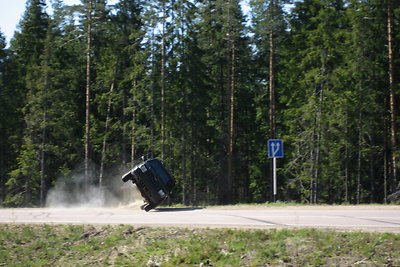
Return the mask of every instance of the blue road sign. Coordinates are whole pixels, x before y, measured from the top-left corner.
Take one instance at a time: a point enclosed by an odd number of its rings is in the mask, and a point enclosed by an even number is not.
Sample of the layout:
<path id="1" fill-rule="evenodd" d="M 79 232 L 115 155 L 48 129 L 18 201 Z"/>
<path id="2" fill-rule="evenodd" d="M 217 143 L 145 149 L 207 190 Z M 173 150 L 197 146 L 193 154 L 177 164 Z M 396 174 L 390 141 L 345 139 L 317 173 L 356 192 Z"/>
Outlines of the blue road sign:
<path id="1" fill-rule="evenodd" d="M 271 139 L 269 140 L 268 141 L 268 157 L 271 158 L 280 158 L 284 157 L 283 142 L 282 140 L 278 139 Z"/>

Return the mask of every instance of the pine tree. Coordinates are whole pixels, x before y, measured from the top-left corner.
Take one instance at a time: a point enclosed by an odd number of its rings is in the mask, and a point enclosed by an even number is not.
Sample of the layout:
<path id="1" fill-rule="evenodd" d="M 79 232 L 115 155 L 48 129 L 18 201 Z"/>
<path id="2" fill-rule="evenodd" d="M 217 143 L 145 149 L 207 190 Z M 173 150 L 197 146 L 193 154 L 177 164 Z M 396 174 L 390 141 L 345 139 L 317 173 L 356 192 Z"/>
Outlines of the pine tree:
<path id="1" fill-rule="evenodd" d="M 40 72 L 42 64 L 42 58 L 45 47 L 45 42 L 49 23 L 47 15 L 44 10 L 45 4 L 42 0 L 32 0 L 27 2 L 27 9 L 20 24 L 21 32 L 17 33 L 11 48 L 18 54 L 18 61 L 21 67 L 19 80 L 25 81 L 20 84 L 26 89 L 27 101 L 24 110 L 24 116 L 26 127 L 24 133 L 23 142 L 18 160 L 18 169 L 13 170 L 7 184 L 11 192 L 15 190 L 7 201 L 16 205 L 30 205 L 35 204 L 40 197 L 40 155 L 39 155 L 41 140 L 41 125 L 43 118 L 45 107 L 43 95 L 43 76 Z"/>
<path id="2" fill-rule="evenodd" d="M 388 53 L 388 65 L 389 87 L 389 99 L 390 121 L 390 140 L 391 162 L 391 182 L 393 189 L 390 191 L 396 191 L 388 197 L 392 201 L 400 198 L 400 183 L 398 180 L 398 142 L 399 144 L 397 113 L 398 113 L 397 108 L 396 97 L 397 95 L 396 90 L 398 82 L 396 75 L 396 64 L 395 64 L 397 55 L 396 51 L 395 26 L 395 18 L 394 14 L 395 8 L 395 1 L 387 0 L 387 31 Z M 396 189 L 393 188 L 397 185 Z"/>
<path id="3" fill-rule="evenodd" d="M 346 25 L 344 18 L 344 6 L 343 1 L 329 1 L 310 0 L 297 3 L 292 15 L 296 18 L 292 22 L 292 42 L 289 47 L 296 47 L 296 50 L 292 49 L 291 60 L 289 65 L 296 66 L 294 70 L 290 70 L 291 75 L 299 75 L 293 86 L 297 88 L 289 101 L 293 108 L 287 114 L 294 117 L 290 119 L 286 117 L 287 122 L 298 122 L 287 125 L 292 133 L 291 140 L 294 145 L 293 155 L 288 165 L 288 169 L 294 176 L 293 184 L 298 188 L 298 194 L 302 200 L 317 203 L 322 198 L 329 197 L 330 179 L 328 174 L 323 172 L 325 164 L 330 161 L 325 161 L 331 150 L 329 139 L 331 138 L 329 133 L 331 126 L 337 123 L 333 115 L 334 99 L 341 96 L 335 94 L 345 89 L 334 84 L 336 69 L 340 66 L 342 59 L 341 55 Z"/>
<path id="4" fill-rule="evenodd" d="M 279 96 L 277 94 L 277 78 L 280 63 L 279 56 L 279 49 L 282 45 L 283 41 L 287 37 L 286 30 L 285 14 L 283 8 L 288 1 L 269 0 L 269 1 L 261 0 L 263 1 L 250 1 L 253 11 L 253 23 L 254 39 L 257 49 L 257 64 L 260 64 L 257 76 L 260 76 L 261 80 L 266 82 L 267 86 L 266 91 L 268 92 L 268 118 L 265 114 L 265 118 L 268 123 L 269 129 L 269 133 L 262 133 L 267 134 L 270 139 L 276 139 L 277 123 L 277 109 Z M 272 172 L 272 160 L 270 163 L 269 181 L 271 185 L 271 195 L 270 200 L 273 200 L 272 183 L 273 185 Z M 266 105 L 267 103 L 260 103 L 260 105 Z M 267 107 L 261 107 L 261 110 L 265 109 Z"/>
<path id="5" fill-rule="evenodd" d="M 240 120 L 238 113 L 238 103 L 242 102 L 237 99 L 237 95 L 245 88 L 246 81 L 244 81 L 246 65 L 242 64 L 244 59 L 248 59 L 246 52 L 248 49 L 244 35 L 245 31 L 243 23 L 243 15 L 238 1 L 209 1 L 201 6 L 202 21 L 200 25 L 202 33 L 199 38 L 200 46 L 204 51 L 202 59 L 204 63 L 212 67 L 207 69 L 205 73 L 211 104 L 208 111 L 208 123 L 213 129 L 212 139 L 211 144 L 214 146 L 213 153 L 216 158 L 214 162 L 219 162 L 218 173 L 218 197 L 220 203 L 229 203 L 233 202 L 238 198 L 238 191 L 247 192 L 248 182 L 244 182 L 249 174 L 242 176 L 237 175 L 242 172 L 238 160 L 238 143 L 241 139 L 238 133 L 242 131 L 238 127 Z"/>
<path id="6" fill-rule="evenodd" d="M 388 38 L 388 45 L 389 77 L 389 81 L 390 115 L 390 127 L 391 131 L 390 135 L 392 155 L 392 179 L 396 184 L 397 180 L 397 162 L 396 155 L 398 134 L 397 133 L 397 112 L 395 100 L 396 96 L 396 92 L 395 91 L 397 82 L 395 75 L 395 47 L 394 36 L 393 32 L 394 28 L 393 2 L 392 0 L 391 0 L 387 0 L 387 14 L 388 20 L 387 24 Z"/>
<path id="7" fill-rule="evenodd" d="M 45 181 L 44 195 L 46 196 L 53 185 L 60 183 L 70 184 L 79 183 L 78 178 L 71 175 L 83 161 L 82 150 L 83 145 L 82 142 L 85 109 L 84 108 L 84 93 L 81 86 L 85 84 L 85 56 L 83 53 L 85 45 L 82 33 L 76 25 L 74 20 L 68 21 L 68 19 L 73 17 L 71 7 L 62 5 L 60 2 L 56 1 L 53 5 L 54 12 L 47 36 L 45 50 L 43 58 L 42 72 L 47 73 L 46 86 L 44 92 L 46 103 L 46 119 L 44 140 L 46 140 L 44 157 Z M 75 188 L 71 187 L 71 191 Z"/>
<path id="8" fill-rule="evenodd" d="M 7 120 L 9 119 L 6 112 L 7 108 L 7 103 L 5 83 L 4 79 L 5 73 L 5 67 L 7 60 L 6 41 L 4 36 L 0 30 L 0 114 L 2 114 L 0 121 L 0 202 L 2 203 L 5 197 L 6 191 L 5 182 L 6 184 L 7 162 L 7 155 L 9 150 L 8 147 L 8 141 Z"/>
<path id="9" fill-rule="evenodd" d="M 99 119 L 104 120 L 103 132 L 98 129 L 94 135 L 101 136 L 102 140 L 101 162 L 100 167 L 100 183 L 102 179 L 104 165 L 110 167 L 128 163 L 131 166 L 137 159 L 137 154 L 142 149 L 138 144 L 136 140 L 141 140 L 137 131 L 138 125 L 137 118 L 139 114 L 138 103 L 141 96 L 141 88 L 143 85 L 143 73 L 145 69 L 145 55 L 141 45 L 143 37 L 142 24 L 140 16 L 141 8 L 135 1 L 121 1 L 116 7 L 117 15 L 110 16 L 112 23 L 107 26 L 103 31 L 102 35 L 103 47 L 100 49 L 96 66 L 96 72 L 98 77 L 96 83 L 97 90 L 95 103 L 98 103 L 98 111 Z M 106 143 L 115 143 L 116 140 L 121 140 L 119 144 L 113 145 Z M 131 155 L 130 160 L 127 159 L 127 154 Z M 106 145 L 110 151 L 106 152 Z M 107 91 L 103 90 L 106 86 Z"/>
<path id="10" fill-rule="evenodd" d="M 85 127 L 85 143 L 85 168 L 84 185 L 87 189 L 92 181 L 93 174 L 91 168 L 92 155 L 91 154 L 91 133 L 90 135 L 91 127 L 91 90 L 92 82 L 91 78 L 92 62 L 92 38 L 93 22 L 94 0 L 82 1 L 85 6 L 86 16 L 86 28 L 87 26 L 86 35 L 87 42 L 86 51 L 86 94 L 85 92 L 86 98 Z"/>
<path id="11" fill-rule="evenodd" d="M 174 111 L 174 114 L 169 114 L 172 122 L 170 126 L 174 140 L 172 149 L 174 157 L 178 159 L 179 164 L 174 164 L 175 168 L 180 171 L 175 172 L 180 188 L 178 189 L 183 203 L 188 204 L 196 204 L 198 200 L 199 190 L 198 185 L 199 181 L 195 177 L 203 160 L 199 158 L 197 152 L 201 154 L 197 137 L 197 135 L 200 130 L 197 126 L 204 124 L 204 109 L 198 105 L 203 102 L 206 96 L 201 85 L 203 68 L 200 63 L 200 56 L 197 41 L 197 35 L 195 19 L 198 14 L 198 9 L 196 5 L 190 1 L 184 0 L 179 0 L 172 5 L 170 11 L 174 27 L 171 33 L 171 50 L 173 51 L 174 57 L 171 61 L 169 70 L 171 79 L 169 83 L 169 89 L 172 95 L 176 96 L 170 98 L 170 104 Z"/>

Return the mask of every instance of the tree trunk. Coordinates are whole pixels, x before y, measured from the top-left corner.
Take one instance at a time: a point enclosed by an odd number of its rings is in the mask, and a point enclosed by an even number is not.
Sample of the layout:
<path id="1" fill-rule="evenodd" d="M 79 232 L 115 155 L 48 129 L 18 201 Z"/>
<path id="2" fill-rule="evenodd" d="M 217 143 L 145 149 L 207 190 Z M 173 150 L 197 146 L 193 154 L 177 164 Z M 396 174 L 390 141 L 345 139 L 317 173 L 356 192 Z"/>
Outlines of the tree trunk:
<path id="1" fill-rule="evenodd" d="M 312 194 L 312 203 L 317 205 L 318 201 L 318 196 L 319 192 L 318 191 L 320 175 L 320 167 L 319 165 L 320 161 L 321 139 L 321 123 L 322 123 L 321 119 L 321 115 L 322 111 L 321 112 L 322 98 L 322 92 L 321 90 L 320 108 L 319 106 L 316 125 L 315 149 L 314 154 L 315 156 L 313 164 L 313 180 L 312 189 L 313 187 Z"/>
<path id="2" fill-rule="evenodd" d="M 46 99 L 44 102 L 43 119 L 42 140 L 40 155 L 40 206 L 44 208 L 45 202 L 46 187 L 45 180 L 45 148 L 47 140 L 46 138 L 47 110 L 46 103 Z M 45 75 L 45 89 L 47 86 L 47 72 Z"/>
<path id="3" fill-rule="evenodd" d="M 356 204 L 360 204 L 361 198 L 361 170 L 362 150 L 362 144 L 363 128 L 364 130 L 363 123 L 363 113 L 362 115 L 363 103 L 364 99 L 362 91 L 363 87 L 363 84 L 361 80 L 359 82 L 359 97 L 358 102 L 359 100 L 358 115 L 358 134 L 357 155 L 357 164 L 356 185 Z"/>
<path id="4" fill-rule="evenodd" d="M 186 190 L 187 176 L 187 155 L 186 157 L 187 149 L 187 142 L 185 134 L 182 134 L 181 138 L 182 144 L 182 187 L 182 203 L 185 205 L 187 205 L 187 194 Z M 193 169 L 193 164 L 192 167 Z"/>
<path id="5" fill-rule="evenodd" d="M 345 202 L 348 203 L 349 201 L 349 145 L 347 140 L 345 144 L 344 164 L 344 168 L 345 184 L 345 196 L 344 194 Z M 346 116 L 346 136 L 349 136 L 349 131 L 348 120 L 348 116 Z"/>
<path id="6" fill-rule="evenodd" d="M 161 104 L 161 159 L 164 160 L 165 158 L 165 57 L 166 59 L 165 50 L 165 38 L 166 16 L 166 10 L 165 1 L 167 0 L 163 0 L 162 3 L 162 14 L 163 12 L 162 21 L 162 30 L 161 51 Z"/>
<path id="7" fill-rule="evenodd" d="M 387 22 L 388 42 L 388 59 L 389 67 L 388 71 L 389 77 L 389 84 L 390 106 L 390 123 L 391 129 L 390 133 L 391 141 L 391 151 L 392 183 L 395 186 L 397 182 L 397 160 L 396 156 L 397 144 L 397 128 L 396 124 L 397 116 L 397 109 L 395 100 L 396 96 L 395 91 L 396 87 L 395 66 L 395 43 L 393 29 L 394 25 L 393 4 L 393 0 L 387 0 L 387 14 L 388 18 Z"/>
<path id="8" fill-rule="evenodd" d="M 109 97 L 107 107 L 107 111 L 106 118 L 105 127 L 102 145 L 101 161 L 100 165 L 99 182 L 99 187 L 102 188 L 103 182 L 104 163 L 106 155 L 106 148 L 108 131 L 110 119 L 111 105 L 111 99 L 113 91 L 114 85 L 114 81 L 113 81 L 110 88 L 109 93 Z"/>
<path id="9" fill-rule="evenodd" d="M 154 76 L 156 66 L 155 53 L 154 42 L 155 44 L 155 36 L 154 31 L 153 29 L 150 47 L 151 53 L 151 83 L 151 89 L 150 110 L 150 149 L 150 157 L 154 157 L 154 153 L 155 149 L 154 145 L 155 135 L 155 111 L 154 107 L 155 99 L 155 86 L 156 88 L 155 81 L 155 74 Z"/>
<path id="10" fill-rule="evenodd" d="M 270 138 L 274 140 L 276 133 L 276 126 L 275 115 L 276 111 L 275 96 L 275 87 L 274 66 L 274 55 L 275 51 L 274 50 L 273 31 L 271 30 L 269 34 L 269 116 Z"/>
<path id="11" fill-rule="evenodd" d="M 135 79 L 132 84 L 134 88 L 133 93 L 132 99 L 133 104 L 132 109 L 132 118 L 131 137 L 131 161 L 130 159 L 131 164 L 131 168 L 133 168 L 134 164 L 134 162 L 137 156 L 136 155 L 136 118 L 137 114 L 136 107 L 136 89 L 137 83 L 136 79 Z"/>
<path id="12" fill-rule="evenodd" d="M 125 126 L 126 124 L 126 113 L 127 101 L 126 90 L 124 89 L 122 89 L 122 95 L 123 93 L 122 100 L 122 105 L 121 122 L 123 126 L 122 129 L 122 138 L 121 143 L 122 141 L 121 148 L 122 152 L 121 153 L 121 159 L 122 163 L 124 166 L 126 165 L 128 161 L 127 150 L 127 142 L 128 144 L 127 137 L 127 131 Z"/>
<path id="13" fill-rule="evenodd" d="M 370 203 L 375 203 L 375 170 L 374 159 L 374 155 L 371 151 L 370 156 L 370 195 Z M 372 137 L 371 140 L 371 146 L 373 147 Z"/>
<path id="14" fill-rule="evenodd" d="M 319 95 L 319 97 L 315 104 L 316 106 L 314 123 L 313 130 L 313 149 L 312 166 L 311 199 L 311 203 L 316 204 L 318 203 L 319 190 L 320 170 L 321 147 L 322 135 L 322 122 L 324 95 L 324 80 L 317 82 L 320 84 L 315 84 L 315 96 Z M 326 70 L 326 61 L 327 53 L 324 48 L 322 52 L 322 63 L 320 76 L 324 77 Z"/>
<path id="15" fill-rule="evenodd" d="M 234 95 L 235 91 L 235 62 L 234 64 L 235 56 L 235 47 L 233 41 L 232 47 L 231 64 L 231 68 L 229 92 L 230 96 L 229 97 L 229 117 L 228 140 L 228 190 L 229 194 L 228 201 L 231 202 L 232 200 L 233 189 L 234 171 L 234 140 L 235 130 L 234 126 L 235 106 L 235 99 Z"/>
<path id="16" fill-rule="evenodd" d="M 45 202 L 46 189 L 45 172 L 45 154 L 47 138 L 46 139 L 47 129 L 47 104 L 48 76 L 48 71 L 49 69 L 48 62 L 50 55 L 49 38 L 47 38 L 46 43 L 46 48 L 45 53 L 43 79 L 44 77 L 44 85 L 43 89 L 45 90 L 43 102 L 43 116 L 42 141 L 40 155 L 40 192 L 40 206 L 44 208 Z"/>
<path id="17" fill-rule="evenodd" d="M 228 38 L 229 46 L 229 55 L 228 60 L 229 70 L 229 75 L 228 79 L 229 83 L 227 87 L 228 89 L 228 134 L 227 173 L 227 179 L 228 201 L 230 204 L 233 200 L 234 169 L 234 145 L 235 127 L 234 123 L 235 111 L 235 89 L 236 85 L 235 76 L 236 69 L 235 62 L 235 36 L 233 26 L 231 23 L 232 21 L 232 16 L 231 12 L 232 6 L 231 2 L 228 8 L 228 24 L 230 28 L 229 31 L 229 40 Z"/>
<path id="18" fill-rule="evenodd" d="M 84 186 L 86 190 L 89 186 L 90 180 L 90 167 L 91 169 L 90 162 L 91 158 L 90 151 L 91 142 L 90 137 L 90 104 L 91 98 L 90 94 L 91 88 L 91 63 L 92 29 L 92 20 L 93 2 L 94 1 L 90 0 L 87 17 L 88 21 L 87 30 L 87 40 L 86 63 L 86 110 L 85 133 L 85 167 Z"/>
<path id="19" fill-rule="evenodd" d="M 192 140 L 191 145 L 191 154 L 190 158 L 191 162 L 190 178 L 190 182 L 191 200 L 191 205 L 196 205 L 197 203 L 197 199 L 195 183 L 195 161 L 196 163 L 195 156 L 196 155 L 194 143 Z M 195 128 L 194 126 L 192 123 L 192 139 L 193 141 Z"/>

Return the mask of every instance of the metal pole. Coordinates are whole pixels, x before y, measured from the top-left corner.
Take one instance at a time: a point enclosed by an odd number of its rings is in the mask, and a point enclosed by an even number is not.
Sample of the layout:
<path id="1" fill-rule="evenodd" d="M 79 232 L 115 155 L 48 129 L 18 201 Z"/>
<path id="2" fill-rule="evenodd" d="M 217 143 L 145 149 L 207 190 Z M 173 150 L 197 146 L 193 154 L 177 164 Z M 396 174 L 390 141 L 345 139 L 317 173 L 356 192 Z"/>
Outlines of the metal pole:
<path id="1" fill-rule="evenodd" d="M 274 157 L 273 160 L 273 188 L 274 202 L 276 202 L 277 198 L 276 199 L 277 191 L 277 187 L 276 170 L 276 157 Z"/>

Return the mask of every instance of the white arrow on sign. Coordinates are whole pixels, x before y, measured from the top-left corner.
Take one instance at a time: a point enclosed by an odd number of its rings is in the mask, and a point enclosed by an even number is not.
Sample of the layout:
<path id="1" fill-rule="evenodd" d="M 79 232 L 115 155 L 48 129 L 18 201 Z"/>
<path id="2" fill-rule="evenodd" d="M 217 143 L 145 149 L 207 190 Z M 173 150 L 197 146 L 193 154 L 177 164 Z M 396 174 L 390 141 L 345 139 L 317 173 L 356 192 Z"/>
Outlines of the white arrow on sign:
<path id="1" fill-rule="evenodd" d="M 278 141 L 277 143 L 273 142 L 271 143 L 272 153 L 272 157 L 275 157 L 278 152 L 279 152 L 280 148 L 280 144 Z"/>

